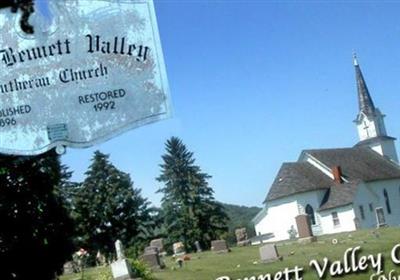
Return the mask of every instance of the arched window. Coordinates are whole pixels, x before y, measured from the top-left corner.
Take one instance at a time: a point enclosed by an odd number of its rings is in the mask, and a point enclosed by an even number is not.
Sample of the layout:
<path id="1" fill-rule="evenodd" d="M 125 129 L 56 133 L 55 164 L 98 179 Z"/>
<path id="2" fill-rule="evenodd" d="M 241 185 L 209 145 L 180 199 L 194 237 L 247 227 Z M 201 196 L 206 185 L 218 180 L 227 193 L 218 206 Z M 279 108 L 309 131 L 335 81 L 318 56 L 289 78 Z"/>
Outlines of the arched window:
<path id="1" fill-rule="evenodd" d="M 308 204 L 305 209 L 306 214 L 308 215 L 311 223 L 311 225 L 315 225 L 316 224 L 314 211 L 312 207 L 313 206 L 311 206 Z"/>
<path id="2" fill-rule="evenodd" d="M 391 208 L 389 199 L 388 194 L 385 188 L 384 190 L 384 196 L 387 210 L 388 214 L 391 214 Z"/>

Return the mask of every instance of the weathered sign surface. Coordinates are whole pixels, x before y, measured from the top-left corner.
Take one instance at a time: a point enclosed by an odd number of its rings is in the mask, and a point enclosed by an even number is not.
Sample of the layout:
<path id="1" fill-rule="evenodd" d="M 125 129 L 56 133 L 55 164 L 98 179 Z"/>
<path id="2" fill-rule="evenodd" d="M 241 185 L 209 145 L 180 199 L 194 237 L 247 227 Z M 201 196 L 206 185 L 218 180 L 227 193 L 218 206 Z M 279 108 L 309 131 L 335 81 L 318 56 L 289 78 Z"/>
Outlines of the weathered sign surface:
<path id="1" fill-rule="evenodd" d="M 169 97 L 167 80 L 154 9 L 152 0 L 121 0 L 117 1 L 96 0 L 50 1 L 50 15 L 33 14 L 32 21 L 36 32 L 31 36 L 20 30 L 18 16 L 6 10 L 0 12 L 0 153 L 23 155 L 33 155 L 42 153 L 56 146 L 85 147 L 104 141 L 125 131 L 169 116 Z"/>

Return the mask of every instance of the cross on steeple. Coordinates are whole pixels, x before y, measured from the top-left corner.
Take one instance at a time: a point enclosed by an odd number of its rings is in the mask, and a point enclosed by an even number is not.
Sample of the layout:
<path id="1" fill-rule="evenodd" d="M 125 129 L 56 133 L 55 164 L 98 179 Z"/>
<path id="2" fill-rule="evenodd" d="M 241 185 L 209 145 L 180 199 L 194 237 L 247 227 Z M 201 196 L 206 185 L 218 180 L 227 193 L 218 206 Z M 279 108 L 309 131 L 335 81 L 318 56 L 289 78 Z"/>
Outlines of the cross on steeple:
<path id="1" fill-rule="evenodd" d="M 368 127 L 369 129 L 369 127 L 366 121 L 364 121 L 364 126 L 363 128 L 366 132 L 368 138 L 369 136 Z"/>

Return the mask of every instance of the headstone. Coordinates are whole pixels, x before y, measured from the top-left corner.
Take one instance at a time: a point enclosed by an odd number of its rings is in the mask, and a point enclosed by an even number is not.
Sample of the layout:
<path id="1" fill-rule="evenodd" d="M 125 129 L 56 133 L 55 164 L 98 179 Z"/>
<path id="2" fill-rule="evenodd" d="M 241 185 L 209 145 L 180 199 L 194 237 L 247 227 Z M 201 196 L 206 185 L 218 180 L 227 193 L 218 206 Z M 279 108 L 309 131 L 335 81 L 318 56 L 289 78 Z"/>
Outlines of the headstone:
<path id="1" fill-rule="evenodd" d="M 268 244 L 263 246 L 259 248 L 261 262 L 266 263 L 273 262 L 279 260 L 280 258 L 277 251 L 275 244 Z"/>
<path id="2" fill-rule="evenodd" d="M 173 244 L 173 249 L 174 255 L 182 255 L 186 254 L 185 249 L 185 248 L 182 242 L 177 242 Z"/>
<path id="3" fill-rule="evenodd" d="M 115 243 L 115 247 L 116 251 L 117 259 L 120 260 L 125 258 L 123 250 L 122 242 L 119 240 L 118 239 Z"/>
<path id="4" fill-rule="evenodd" d="M 150 246 L 155 247 L 157 247 L 159 252 L 164 252 L 164 247 L 163 243 L 164 243 L 162 238 L 157 239 L 151 240 L 150 245 Z"/>
<path id="5" fill-rule="evenodd" d="M 248 239 L 246 228 L 239 228 L 235 230 L 235 232 L 237 243 L 242 242 L 240 241 L 244 241 Z"/>
<path id="6" fill-rule="evenodd" d="M 113 278 L 115 280 L 129 280 L 133 278 L 133 274 L 131 269 L 131 265 L 129 263 L 127 259 L 121 259 L 111 263 L 111 267 Z"/>
<path id="7" fill-rule="evenodd" d="M 229 249 L 225 240 L 215 240 L 211 242 L 211 250 L 217 253 L 225 253 L 229 252 Z"/>
<path id="8" fill-rule="evenodd" d="M 145 250 L 144 254 L 141 256 L 141 260 L 150 267 L 154 269 L 155 268 L 162 268 L 161 261 L 160 262 L 159 252 L 157 248 L 155 247 L 148 247 L 147 246 L 148 250 Z"/>
<path id="9" fill-rule="evenodd" d="M 237 242 L 237 246 L 246 246 L 251 244 L 251 242 L 248 238 L 247 232 L 246 228 L 239 228 L 235 230 L 235 233 Z"/>
<path id="10" fill-rule="evenodd" d="M 316 238 L 313 234 L 309 217 L 307 214 L 303 214 L 295 217 L 296 222 L 298 231 L 299 238 L 298 242 L 303 244 L 306 243 L 315 242 Z"/>
<path id="11" fill-rule="evenodd" d="M 154 246 L 147 246 L 149 247 L 145 247 L 144 253 L 155 253 L 153 252 L 157 253 L 159 252 L 158 248 Z"/>
<path id="12" fill-rule="evenodd" d="M 75 270 L 74 269 L 75 265 L 73 261 L 68 261 L 70 262 L 66 262 L 63 267 L 63 274 L 71 274 L 75 273 Z"/>
<path id="13" fill-rule="evenodd" d="M 199 241 L 195 241 L 196 252 L 198 253 L 202 252 L 202 247 L 201 249 L 200 242 Z"/>
<path id="14" fill-rule="evenodd" d="M 99 251 L 98 251 L 96 255 L 96 264 L 99 266 L 104 266 L 106 263 L 106 259 L 104 255 Z"/>
<path id="15" fill-rule="evenodd" d="M 111 267 L 113 278 L 115 280 L 128 280 L 134 278 L 130 263 L 128 261 L 125 257 L 123 249 L 122 242 L 118 239 L 115 243 L 115 247 L 116 251 L 117 259 L 115 262 L 111 263 Z"/>

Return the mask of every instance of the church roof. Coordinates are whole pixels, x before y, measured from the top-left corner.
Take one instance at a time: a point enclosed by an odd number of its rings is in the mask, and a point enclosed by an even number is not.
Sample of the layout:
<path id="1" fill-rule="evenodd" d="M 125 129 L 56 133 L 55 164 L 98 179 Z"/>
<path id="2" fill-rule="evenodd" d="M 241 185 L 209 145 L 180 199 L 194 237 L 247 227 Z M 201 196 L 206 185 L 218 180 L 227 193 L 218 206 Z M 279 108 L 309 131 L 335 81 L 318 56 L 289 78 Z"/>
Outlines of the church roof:
<path id="1" fill-rule="evenodd" d="M 272 185 L 265 201 L 269 201 L 299 193 L 323 189 L 328 189 L 333 181 L 330 178 L 308 162 L 286 162 L 288 163 L 283 163 Z"/>
<path id="2" fill-rule="evenodd" d="M 366 139 L 358 142 L 355 146 L 369 145 L 375 143 L 375 142 L 378 143 L 382 141 L 389 140 L 396 140 L 396 138 L 390 136 L 386 136 L 386 135 L 384 136 L 378 136 Z"/>
<path id="3" fill-rule="evenodd" d="M 360 181 L 356 179 L 355 181 L 347 182 L 340 184 L 333 184 L 326 193 L 324 198 L 319 209 L 320 210 L 326 210 L 342 206 L 348 205 L 353 203 L 355 194 L 356 194 L 357 188 Z"/>
<path id="4" fill-rule="evenodd" d="M 358 93 L 359 107 L 360 113 L 362 112 L 367 116 L 373 115 L 375 112 L 375 107 L 371 97 L 365 81 L 356 57 L 354 57 L 354 62 L 356 78 L 357 88 Z"/>
<path id="5" fill-rule="evenodd" d="M 343 178 L 347 181 L 341 184 L 335 183 L 333 179 L 308 162 L 303 161 L 282 164 L 281 168 L 276 177 L 264 202 L 290 196 L 290 195 L 317 190 L 328 190 L 324 199 L 321 205 L 321 210 L 346 205 L 352 203 L 357 186 L 360 181 L 368 182 L 379 180 L 395 179 L 400 178 L 400 168 L 398 166 L 369 148 L 361 146 L 357 146 L 352 148 L 326 149 L 306 150 L 302 151 L 302 156 L 307 155 L 311 156 L 325 166 L 329 168 L 336 166 L 340 166 Z"/>
<path id="6" fill-rule="evenodd" d="M 391 179 L 400 178 L 400 170 L 399 166 L 395 164 L 388 159 L 382 156 L 368 147 L 358 146 L 351 148 L 328 149 L 310 150 L 302 151 L 312 156 L 321 162 L 329 168 L 336 166 L 340 166 L 344 177 L 349 180 L 361 180 L 365 182 L 371 181 Z"/>

